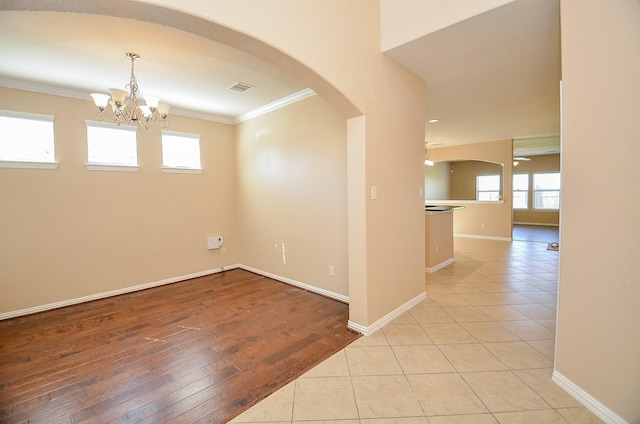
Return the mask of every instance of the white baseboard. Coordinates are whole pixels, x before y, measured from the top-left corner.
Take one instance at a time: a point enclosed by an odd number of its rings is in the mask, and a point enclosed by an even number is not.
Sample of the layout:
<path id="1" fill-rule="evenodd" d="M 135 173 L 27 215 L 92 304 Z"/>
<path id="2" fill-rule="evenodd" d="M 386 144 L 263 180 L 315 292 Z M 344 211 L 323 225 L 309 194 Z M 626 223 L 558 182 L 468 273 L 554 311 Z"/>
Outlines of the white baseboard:
<path id="1" fill-rule="evenodd" d="M 439 264 L 438 264 L 433 267 L 425 267 L 425 272 L 430 273 L 432 273 L 449 265 L 455 262 L 455 257 L 453 257 L 449 259 L 444 261 Z"/>
<path id="2" fill-rule="evenodd" d="M 284 277 L 279 276 L 271 273 L 247 266 L 243 265 L 239 265 L 239 268 L 279 281 L 325 296 L 345 303 L 349 303 L 349 297 L 338 293 L 333 292 L 313 286 L 294 280 Z"/>
<path id="3" fill-rule="evenodd" d="M 485 236 L 481 235 L 465 234 L 456 233 L 455 232 L 454 237 L 468 238 L 483 239 L 491 240 L 506 241 L 512 241 L 512 237 L 505 237 Z"/>
<path id="4" fill-rule="evenodd" d="M 407 311 L 426 298 L 427 296 L 425 291 L 378 320 L 369 326 L 363 326 L 349 320 L 348 324 L 348 328 L 367 336 L 372 334 Z"/>
<path id="5" fill-rule="evenodd" d="M 164 285 L 199 277 L 217 273 L 227 270 L 238 268 L 238 264 L 227 266 L 223 268 L 217 268 L 180 276 L 170 278 L 115 290 L 57 302 L 0 314 L 0 320 L 17 317 L 59 308 L 110 297 L 133 292 Z"/>
<path id="6" fill-rule="evenodd" d="M 520 222 L 513 222 L 513 225 L 522 225 L 539 226 L 558 227 L 559 227 L 559 224 L 549 223 L 540 223 Z"/>
<path id="7" fill-rule="evenodd" d="M 572 396 L 592 412 L 606 423 L 611 424 L 629 424 L 627 422 L 574 383 L 554 369 L 552 376 L 552 381 Z"/>

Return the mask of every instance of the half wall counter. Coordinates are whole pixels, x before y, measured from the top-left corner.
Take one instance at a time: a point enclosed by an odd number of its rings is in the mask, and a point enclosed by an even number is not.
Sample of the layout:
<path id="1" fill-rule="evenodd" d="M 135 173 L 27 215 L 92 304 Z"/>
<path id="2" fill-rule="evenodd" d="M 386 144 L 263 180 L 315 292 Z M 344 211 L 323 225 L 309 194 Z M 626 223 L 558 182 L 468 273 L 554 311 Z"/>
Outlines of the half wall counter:
<path id="1" fill-rule="evenodd" d="M 463 208 L 462 206 L 444 205 L 425 205 L 425 272 L 432 273 L 454 262 L 453 214 L 454 210 Z"/>

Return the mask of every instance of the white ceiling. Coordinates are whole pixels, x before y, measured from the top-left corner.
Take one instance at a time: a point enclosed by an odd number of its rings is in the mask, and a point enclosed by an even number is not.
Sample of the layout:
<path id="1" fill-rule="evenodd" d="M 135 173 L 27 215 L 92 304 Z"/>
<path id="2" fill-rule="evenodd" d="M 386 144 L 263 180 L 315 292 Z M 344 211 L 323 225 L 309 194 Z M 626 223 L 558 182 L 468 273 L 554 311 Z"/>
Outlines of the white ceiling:
<path id="1" fill-rule="evenodd" d="M 130 62 L 123 54 L 133 51 L 142 57 L 135 62 L 135 71 L 141 95 L 155 95 L 181 112 L 201 114 L 223 122 L 232 122 L 242 115 L 305 90 L 306 87 L 283 72 L 254 57 L 222 44 L 192 34 L 161 26 L 138 21 L 96 15 L 46 12 L 22 12 L 2 11 L 0 15 L 0 76 L 2 85 L 12 85 L 16 80 L 39 85 L 60 87 L 74 91 L 88 99 L 91 92 L 108 93 L 109 88 L 123 88 L 129 82 Z M 227 88 L 237 82 L 243 82 L 256 87 L 244 93 L 238 93 Z"/>
<path id="2" fill-rule="evenodd" d="M 129 79 L 130 63 L 123 54 L 130 51 L 141 55 L 135 66 L 141 96 L 152 93 L 174 107 L 173 111 L 233 123 L 243 116 L 278 101 L 309 91 L 305 86 L 278 69 L 254 57 L 222 44 L 191 34 L 162 26 L 119 18 L 73 13 L 2 11 L 0 15 L 0 85 L 11 86 L 18 82 L 27 88 L 58 87 L 88 99 L 91 92 L 107 92 L 108 87 L 123 88 Z M 439 123 L 426 124 L 426 140 L 434 147 L 515 138 L 536 137 L 537 142 L 549 140 L 557 145 L 559 130 L 559 0 L 518 0 L 385 52 L 391 57 L 424 78 L 427 84 L 426 119 L 438 117 Z M 243 94 L 227 89 L 237 81 L 257 87 Z M 525 154 L 534 154 L 550 150 L 548 145 Z"/>
<path id="3" fill-rule="evenodd" d="M 555 147 L 559 151 L 558 136 L 560 128 L 559 105 L 560 58 L 559 9 L 558 0 L 517 0 L 390 50 L 385 53 L 426 80 L 427 92 L 426 118 L 440 119 L 437 123 L 426 123 L 426 140 L 431 147 L 520 138 L 536 137 L 537 145 L 547 140 L 552 145 L 542 145 L 535 151 L 529 150 L 527 154 L 545 153 Z"/>

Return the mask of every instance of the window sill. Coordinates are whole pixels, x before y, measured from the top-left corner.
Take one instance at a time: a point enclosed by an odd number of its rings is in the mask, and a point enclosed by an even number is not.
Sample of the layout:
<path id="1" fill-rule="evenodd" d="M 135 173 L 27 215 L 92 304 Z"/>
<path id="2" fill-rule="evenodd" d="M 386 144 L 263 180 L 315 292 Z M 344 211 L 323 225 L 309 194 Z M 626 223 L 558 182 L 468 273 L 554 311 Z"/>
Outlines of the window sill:
<path id="1" fill-rule="evenodd" d="M 185 168 L 167 167 L 163 167 L 162 170 L 163 173 L 171 173 L 192 174 L 202 174 L 203 169 L 197 168 Z"/>
<path id="2" fill-rule="evenodd" d="M 112 164 L 88 163 L 86 165 L 88 171 L 100 171 L 121 172 L 139 172 L 141 166 L 134 165 Z"/>
<path id="3" fill-rule="evenodd" d="M 490 204 L 488 205 L 497 204 L 505 204 L 504 200 L 490 201 L 466 200 L 444 200 L 425 200 L 425 204 L 429 204 L 440 205 L 444 204 L 448 205 L 455 204 Z"/>
<path id="4" fill-rule="evenodd" d="M 19 161 L 0 161 L 0 168 L 10 168 L 33 169 L 57 169 L 59 162 L 41 162 Z"/>

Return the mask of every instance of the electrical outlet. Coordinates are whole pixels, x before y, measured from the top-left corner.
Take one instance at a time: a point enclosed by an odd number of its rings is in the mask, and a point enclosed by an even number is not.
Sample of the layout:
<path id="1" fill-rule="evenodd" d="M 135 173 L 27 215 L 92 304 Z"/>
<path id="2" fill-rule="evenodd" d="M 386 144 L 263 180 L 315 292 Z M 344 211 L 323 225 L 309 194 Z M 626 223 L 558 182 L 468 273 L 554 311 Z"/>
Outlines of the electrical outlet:
<path id="1" fill-rule="evenodd" d="M 335 267 L 332 265 L 330 265 L 329 268 L 329 276 L 335 276 Z"/>

